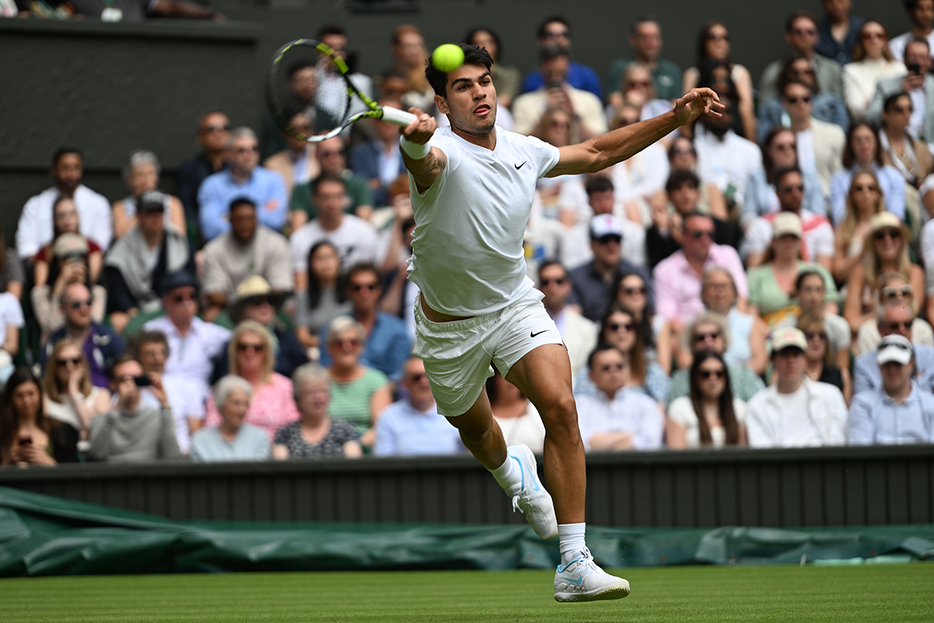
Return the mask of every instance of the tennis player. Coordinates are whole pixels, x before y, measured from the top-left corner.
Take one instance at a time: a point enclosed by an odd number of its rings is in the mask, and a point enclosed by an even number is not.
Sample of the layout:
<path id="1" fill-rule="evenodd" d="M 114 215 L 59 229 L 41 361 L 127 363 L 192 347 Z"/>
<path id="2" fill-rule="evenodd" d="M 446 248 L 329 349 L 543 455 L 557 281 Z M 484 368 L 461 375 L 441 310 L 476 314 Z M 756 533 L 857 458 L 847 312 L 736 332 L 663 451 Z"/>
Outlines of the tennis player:
<path id="1" fill-rule="evenodd" d="M 508 132 L 496 127 L 497 98 L 490 74 L 492 59 L 485 49 L 462 44 L 466 60 L 460 68 L 446 74 L 429 63 L 426 72 L 438 110 L 449 118 L 451 126 L 438 131 L 434 118 L 420 110 L 410 109 L 419 118 L 404 129 L 400 147 L 410 177 L 412 202 L 416 223 L 408 276 L 421 288 L 415 307 L 416 339 L 414 354 L 422 358 L 439 410 L 459 431 L 464 444 L 493 475 L 542 539 L 559 538 L 561 561 L 555 576 L 555 600 L 583 601 L 624 598 L 631 592 L 627 580 L 609 575 L 597 566 L 585 543 L 585 458 L 572 391 L 569 357 L 557 329 L 541 302 L 543 295 L 527 276 L 522 241 L 538 178 L 598 171 L 628 158 L 703 113 L 719 116 L 722 106 L 714 91 L 697 88 L 678 100 L 671 112 L 609 133 L 577 145 L 558 148 L 531 137 Z M 538 480 L 535 457 L 526 445 L 507 446 L 492 413 L 483 382 L 492 374 L 491 363 L 535 404 L 545 425 L 544 471 L 552 496 Z"/>

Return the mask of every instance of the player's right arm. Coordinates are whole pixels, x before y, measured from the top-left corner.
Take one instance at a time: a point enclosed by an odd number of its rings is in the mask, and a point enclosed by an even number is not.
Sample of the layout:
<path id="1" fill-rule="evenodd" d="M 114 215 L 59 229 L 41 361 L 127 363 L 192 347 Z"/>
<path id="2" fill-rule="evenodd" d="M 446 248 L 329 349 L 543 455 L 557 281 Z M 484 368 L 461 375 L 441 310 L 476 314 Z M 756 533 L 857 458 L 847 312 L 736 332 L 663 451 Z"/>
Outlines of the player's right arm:
<path id="1" fill-rule="evenodd" d="M 435 147 L 431 147 L 425 156 L 417 159 L 411 156 L 405 149 L 401 150 L 404 164 L 415 180 L 418 192 L 423 193 L 439 179 L 447 162 L 447 158 L 443 151 Z M 427 145 L 437 127 L 436 121 L 431 116 L 417 108 L 410 108 L 409 112 L 417 115 L 418 119 L 402 130 L 405 140 L 416 145 Z"/>

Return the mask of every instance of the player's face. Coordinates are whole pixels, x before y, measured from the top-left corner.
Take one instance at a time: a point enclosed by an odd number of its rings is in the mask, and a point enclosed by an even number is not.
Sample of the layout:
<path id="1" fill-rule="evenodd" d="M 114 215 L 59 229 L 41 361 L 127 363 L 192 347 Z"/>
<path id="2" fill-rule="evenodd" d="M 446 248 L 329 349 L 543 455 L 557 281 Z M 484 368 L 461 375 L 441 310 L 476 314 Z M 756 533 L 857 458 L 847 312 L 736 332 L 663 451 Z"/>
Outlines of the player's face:
<path id="1" fill-rule="evenodd" d="M 469 134 L 480 135 L 487 135 L 494 129 L 496 115 L 496 94 L 490 73 L 485 66 L 465 64 L 453 72 L 448 73 L 448 80 L 446 90 L 446 97 L 436 96 L 435 101 L 440 111 L 448 116 L 453 127 Z"/>

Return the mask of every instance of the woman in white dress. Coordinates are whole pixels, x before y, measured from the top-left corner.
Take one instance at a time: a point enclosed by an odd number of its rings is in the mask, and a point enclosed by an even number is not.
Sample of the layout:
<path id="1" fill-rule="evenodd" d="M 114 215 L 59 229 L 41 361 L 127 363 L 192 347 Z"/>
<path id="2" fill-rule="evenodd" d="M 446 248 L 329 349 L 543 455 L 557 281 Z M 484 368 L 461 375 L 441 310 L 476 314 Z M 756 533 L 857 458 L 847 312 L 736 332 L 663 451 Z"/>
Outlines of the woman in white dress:
<path id="1" fill-rule="evenodd" d="M 899 76 L 908 72 L 901 59 L 895 60 L 888 47 L 888 31 L 882 23 L 874 20 L 868 20 L 863 24 L 858 36 L 852 62 L 845 65 L 843 69 L 843 94 L 847 108 L 854 120 L 864 119 L 867 110 L 875 94 L 877 82 L 882 78 Z"/>
<path id="2" fill-rule="evenodd" d="M 690 371 L 690 394 L 676 399 L 669 406 L 666 422 L 666 444 L 669 449 L 747 445 L 744 423 L 746 411 L 746 404 L 733 396 L 723 357 L 712 351 L 703 351 L 696 356 Z"/>

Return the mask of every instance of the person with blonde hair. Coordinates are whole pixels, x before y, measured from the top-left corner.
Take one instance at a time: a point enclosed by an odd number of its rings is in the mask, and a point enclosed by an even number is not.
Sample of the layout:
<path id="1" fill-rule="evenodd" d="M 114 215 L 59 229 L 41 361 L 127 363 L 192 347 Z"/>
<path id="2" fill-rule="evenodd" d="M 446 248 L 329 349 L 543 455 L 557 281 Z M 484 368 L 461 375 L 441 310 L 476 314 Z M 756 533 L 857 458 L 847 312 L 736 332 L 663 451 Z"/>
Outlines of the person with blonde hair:
<path id="1" fill-rule="evenodd" d="M 867 20 L 860 29 L 852 61 L 843 67 L 843 96 L 851 116 L 855 119 L 864 118 L 875 94 L 878 82 L 882 78 L 903 76 L 907 71 L 900 59 L 895 59 L 888 47 L 889 35 L 885 26 L 877 20 Z"/>
<path id="2" fill-rule="evenodd" d="M 79 432 L 80 440 L 87 440 L 92 418 L 109 410 L 111 401 L 111 392 L 105 388 L 92 386 L 88 362 L 80 343 L 72 338 L 63 338 L 54 345 L 47 361 L 47 366 L 42 379 L 44 410 L 49 417 L 70 426 Z"/>
<path id="3" fill-rule="evenodd" d="M 908 277 L 896 271 L 888 271 L 879 276 L 879 284 L 876 290 L 877 297 L 876 306 L 884 306 L 890 303 L 898 303 L 913 309 L 917 308 L 917 298 L 909 281 Z M 878 324 L 874 322 L 863 322 L 859 329 L 853 354 L 858 355 L 876 350 L 882 337 L 879 331 Z M 934 330 L 928 322 L 922 317 L 914 317 L 911 328 L 911 338 L 914 343 L 926 346 L 934 347 Z"/>
<path id="4" fill-rule="evenodd" d="M 885 211 L 884 196 L 877 177 L 871 170 L 865 169 L 853 175 L 846 202 L 846 215 L 837 228 L 835 236 L 835 253 L 831 266 L 831 272 L 836 280 L 844 282 L 857 263 L 862 261 L 868 248 L 866 243 L 870 232 L 872 217 Z"/>

